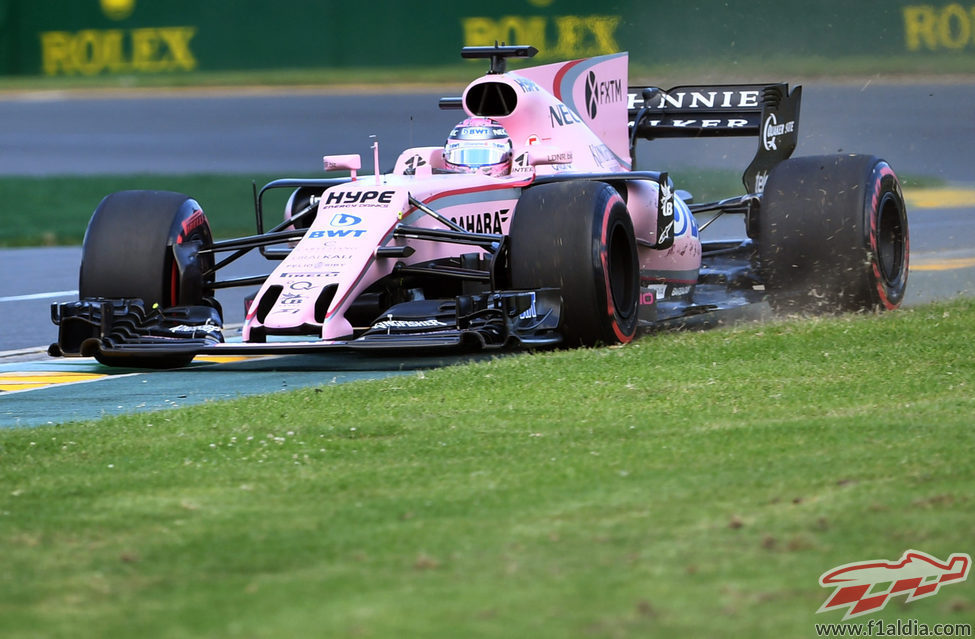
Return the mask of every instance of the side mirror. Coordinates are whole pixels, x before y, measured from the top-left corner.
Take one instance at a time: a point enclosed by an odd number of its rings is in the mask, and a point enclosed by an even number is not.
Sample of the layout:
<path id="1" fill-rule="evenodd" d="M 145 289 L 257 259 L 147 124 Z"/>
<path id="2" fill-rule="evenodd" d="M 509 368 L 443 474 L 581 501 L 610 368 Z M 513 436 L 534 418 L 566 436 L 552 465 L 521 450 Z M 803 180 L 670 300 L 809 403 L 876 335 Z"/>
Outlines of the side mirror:
<path id="1" fill-rule="evenodd" d="M 359 154 L 352 154 L 348 155 L 343 155 L 323 156 L 323 162 L 324 170 L 327 172 L 343 170 L 350 170 L 352 179 L 356 179 L 356 173 L 361 167 L 361 158 Z"/>

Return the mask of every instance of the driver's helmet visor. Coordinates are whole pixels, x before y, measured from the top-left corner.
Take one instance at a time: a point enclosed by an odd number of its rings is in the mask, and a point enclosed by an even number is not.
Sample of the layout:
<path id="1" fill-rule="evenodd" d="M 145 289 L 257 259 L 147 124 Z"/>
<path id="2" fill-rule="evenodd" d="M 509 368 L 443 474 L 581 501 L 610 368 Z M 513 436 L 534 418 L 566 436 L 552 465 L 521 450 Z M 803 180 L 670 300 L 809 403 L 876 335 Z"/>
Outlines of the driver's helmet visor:
<path id="1" fill-rule="evenodd" d="M 507 140 L 503 141 L 496 141 L 486 140 L 479 141 L 448 142 L 445 148 L 444 155 L 445 161 L 453 165 L 470 167 L 474 168 L 499 164 L 507 160 L 510 150 L 510 144 Z"/>

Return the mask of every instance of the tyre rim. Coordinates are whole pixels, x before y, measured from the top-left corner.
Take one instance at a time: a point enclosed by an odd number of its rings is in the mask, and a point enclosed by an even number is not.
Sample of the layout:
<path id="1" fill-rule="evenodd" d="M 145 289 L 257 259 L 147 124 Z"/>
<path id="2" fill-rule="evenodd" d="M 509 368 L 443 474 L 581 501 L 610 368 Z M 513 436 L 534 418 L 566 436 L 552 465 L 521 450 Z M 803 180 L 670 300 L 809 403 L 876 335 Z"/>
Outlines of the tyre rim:
<path id="1" fill-rule="evenodd" d="M 181 276 L 179 266 L 171 250 L 168 256 L 169 263 L 169 281 L 164 284 L 164 291 L 168 291 L 170 306 L 176 306 L 181 304 Z M 203 282 L 202 292 L 203 298 L 212 295 L 214 291 L 207 285 L 212 283 L 215 277 L 214 272 L 215 261 L 212 252 L 198 257 L 201 269 L 205 276 Z M 202 249 L 212 245 L 212 238 L 209 233 L 198 229 L 194 229 L 186 236 L 180 235 L 177 239 L 177 244 L 193 241 L 199 241 Z M 190 301 L 186 303 L 193 304 L 198 303 L 198 301 Z"/>
<path id="2" fill-rule="evenodd" d="M 890 285 L 898 281 L 901 277 L 905 261 L 905 243 L 904 227 L 900 208 L 895 197 L 888 193 L 882 200 L 879 207 L 877 237 L 877 258 L 881 275 L 885 283 Z"/>
<path id="3" fill-rule="evenodd" d="M 628 317 L 631 313 L 635 300 L 633 289 L 635 274 L 632 267 L 633 256 L 625 226 L 618 224 L 613 227 L 608 248 L 608 256 L 610 291 L 616 312 L 623 317 Z"/>

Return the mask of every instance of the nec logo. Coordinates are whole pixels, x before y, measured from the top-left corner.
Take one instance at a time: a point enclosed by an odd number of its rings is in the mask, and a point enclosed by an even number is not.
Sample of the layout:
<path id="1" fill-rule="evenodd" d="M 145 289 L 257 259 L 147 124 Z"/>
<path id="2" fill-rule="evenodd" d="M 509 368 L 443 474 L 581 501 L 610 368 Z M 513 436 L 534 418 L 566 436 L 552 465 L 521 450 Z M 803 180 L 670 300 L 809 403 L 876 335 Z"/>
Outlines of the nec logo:
<path id="1" fill-rule="evenodd" d="M 393 197 L 396 191 L 346 191 L 330 192 L 326 195 L 324 205 L 363 205 L 372 203 L 386 205 L 392 203 Z"/>
<path id="2" fill-rule="evenodd" d="M 564 126 L 583 122 L 571 109 L 560 103 L 557 105 L 549 107 L 550 113 L 550 123 L 552 128 Z"/>

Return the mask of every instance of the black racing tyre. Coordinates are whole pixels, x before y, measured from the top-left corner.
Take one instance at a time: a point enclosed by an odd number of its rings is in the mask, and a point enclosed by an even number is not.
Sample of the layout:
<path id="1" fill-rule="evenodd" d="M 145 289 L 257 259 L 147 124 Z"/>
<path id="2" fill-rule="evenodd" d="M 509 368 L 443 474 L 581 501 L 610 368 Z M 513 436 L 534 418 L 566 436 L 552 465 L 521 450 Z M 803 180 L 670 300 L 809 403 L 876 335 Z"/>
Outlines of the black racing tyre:
<path id="1" fill-rule="evenodd" d="M 291 194 L 285 206 L 285 219 L 289 220 L 303 211 L 310 203 L 312 197 L 318 197 L 322 195 L 323 189 L 319 187 L 301 187 L 294 190 Z M 316 217 L 316 212 L 312 212 L 299 219 L 293 226 L 297 229 L 309 229 Z"/>
<path id="2" fill-rule="evenodd" d="M 634 338 L 637 327 L 639 291 L 639 268 L 633 226 L 624 201 L 614 188 L 602 182 L 574 181 L 542 185 L 525 189 L 514 212 L 510 229 L 510 260 L 512 287 L 522 289 L 556 287 L 560 289 L 563 301 L 561 330 L 566 347 L 627 343 Z"/>
<path id="3" fill-rule="evenodd" d="M 218 305 L 212 297 L 212 275 L 203 276 L 214 264 L 212 254 L 198 254 L 198 249 L 212 245 L 212 236 L 207 218 L 197 202 L 184 194 L 164 191 L 122 191 L 105 197 L 94 212 L 85 233 L 79 281 L 80 298 L 142 298 L 147 309 L 157 305 L 163 308 L 186 305 Z M 165 355 L 137 358 L 101 353 L 95 357 L 105 365 L 159 368 L 171 368 L 187 365 L 192 359 L 192 355 Z"/>
<path id="4" fill-rule="evenodd" d="M 774 308 L 785 311 L 842 312 L 896 308 L 903 299 L 908 278 L 909 234 L 906 207 L 899 182 L 891 167 L 883 160 L 867 155 L 826 155 L 791 159 L 781 163 L 770 172 L 763 195 L 758 219 L 760 267 L 765 279 L 770 302 Z"/>

